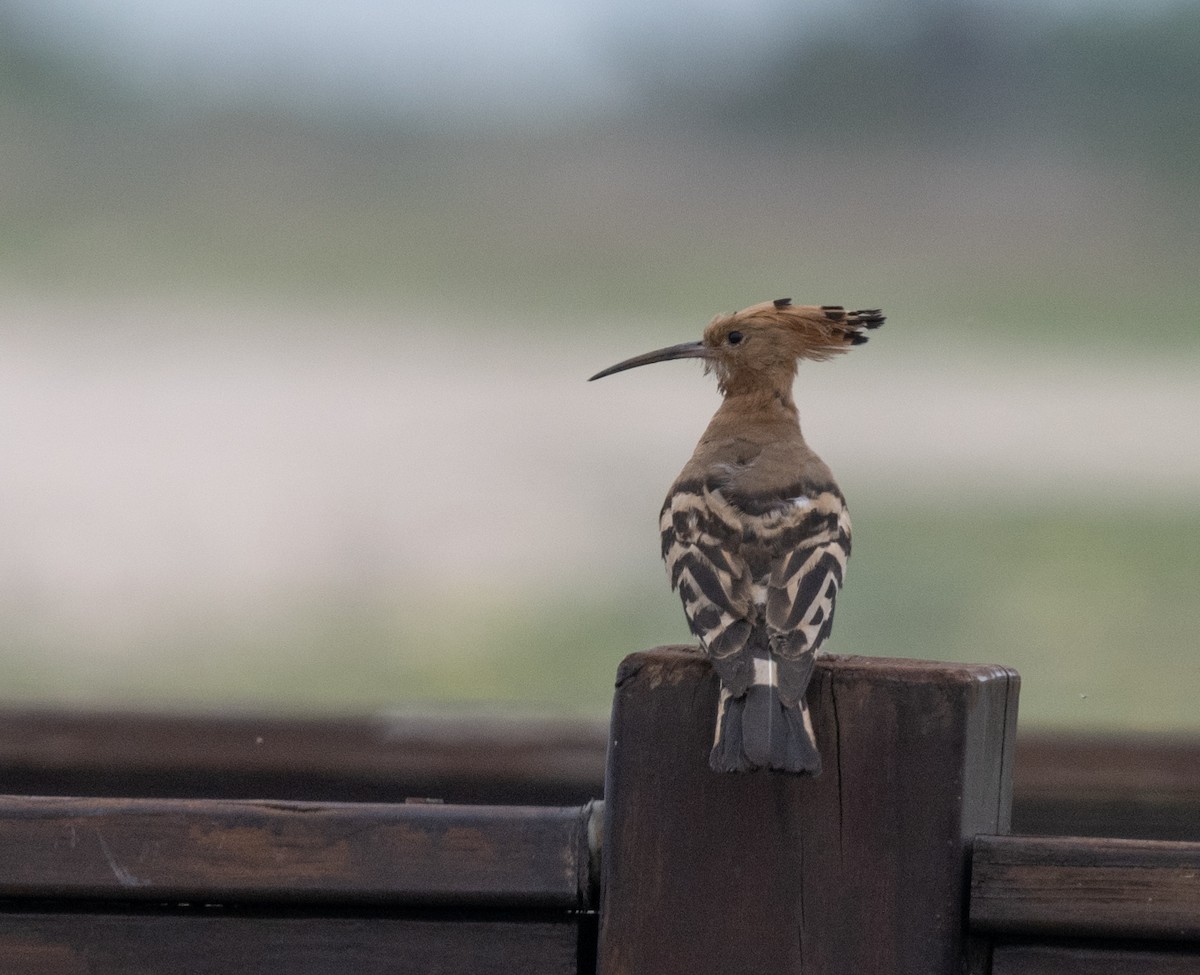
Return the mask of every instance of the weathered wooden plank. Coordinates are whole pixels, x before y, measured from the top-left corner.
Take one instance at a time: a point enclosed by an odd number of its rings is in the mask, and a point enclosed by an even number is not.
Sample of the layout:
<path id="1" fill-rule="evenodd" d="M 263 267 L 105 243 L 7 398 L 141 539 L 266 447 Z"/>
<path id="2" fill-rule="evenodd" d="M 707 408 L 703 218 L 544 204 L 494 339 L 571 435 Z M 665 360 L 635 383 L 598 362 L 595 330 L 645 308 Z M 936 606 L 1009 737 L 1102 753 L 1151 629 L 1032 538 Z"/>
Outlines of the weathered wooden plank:
<path id="1" fill-rule="evenodd" d="M 576 975 L 579 925 L 569 920 L 524 922 L 475 920 L 442 921 L 400 918 L 296 918 L 107 914 L 0 914 L 0 971 L 17 975 L 273 975 L 430 975 Z"/>
<path id="2" fill-rule="evenodd" d="M 398 802 L 410 796 L 432 796 L 459 803 L 579 805 L 602 794 L 607 728 L 604 723 L 545 719 L 375 717 L 305 718 L 223 713 L 194 715 L 31 709 L 0 711 L 0 794 L 189 798 L 270 798 L 304 800 Z"/>
<path id="3" fill-rule="evenodd" d="M 1009 944 L 996 947 L 993 955 L 991 975 L 1196 975 L 1200 970 L 1200 954 L 1180 949 L 1146 950 L 1068 945 Z"/>
<path id="4" fill-rule="evenodd" d="M 292 803 L 201 800 L 133 800 L 0 797 L 0 897 L 58 897 L 240 902 L 317 902 L 574 908 L 587 905 L 590 863 L 587 835 L 589 808 Z"/>
<path id="5" fill-rule="evenodd" d="M 603 975 L 754 972 L 880 975 L 963 972 L 968 948 L 963 935 L 969 845 L 974 834 L 1006 828 L 1019 678 L 1007 668 L 856 658 L 820 659 L 808 696 L 825 770 L 816 780 L 771 774 L 718 775 L 708 768 L 718 687 L 708 662 L 689 648 L 662 648 L 627 658 L 618 676 L 610 744 L 599 958 Z"/>
<path id="6" fill-rule="evenodd" d="M 301 718 L 237 713 L 184 714 L 27 709 L 0 709 L 0 794 L 198 798 L 272 798 L 311 801 L 402 801 L 409 796 L 436 796 L 453 803 L 577 805 L 602 795 L 608 726 L 602 722 L 457 716 L 445 719 L 391 715 Z M 1197 737 L 1088 735 L 1024 731 L 1018 740 L 1014 776 L 1013 830 L 1018 833 L 1167 839 L 1200 841 L 1200 741 Z"/>
<path id="7" fill-rule="evenodd" d="M 1015 783 L 1020 791 L 1031 796 L 1047 794 L 1087 796 L 1138 794 L 1167 794 L 1200 800 L 1200 740 L 1196 736 L 1136 734 L 1120 735 L 1044 733 L 1022 735 L 1017 745 Z"/>
<path id="8" fill-rule="evenodd" d="M 1200 941 L 1200 844 L 1114 839 L 1010 836 L 981 836 L 976 840 L 973 858 L 970 921 L 976 930 L 1007 934 L 1170 939 Z"/>
<path id="9" fill-rule="evenodd" d="M 1026 834 L 1089 836 L 1200 841 L 1200 740 L 1194 736 L 1162 735 L 1086 735 L 1055 733 L 1022 734 L 1018 740 L 1014 780 L 1013 832 Z"/>
<path id="10" fill-rule="evenodd" d="M 1200 842 L 1200 802 L 1168 795 L 1139 794 L 1131 791 L 1126 797 L 1115 795 L 1105 797 L 1074 794 L 1057 796 L 1047 793 L 1031 796 L 1015 793 L 1012 820 L 1012 833 L 1035 835 L 1084 836 Z"/>

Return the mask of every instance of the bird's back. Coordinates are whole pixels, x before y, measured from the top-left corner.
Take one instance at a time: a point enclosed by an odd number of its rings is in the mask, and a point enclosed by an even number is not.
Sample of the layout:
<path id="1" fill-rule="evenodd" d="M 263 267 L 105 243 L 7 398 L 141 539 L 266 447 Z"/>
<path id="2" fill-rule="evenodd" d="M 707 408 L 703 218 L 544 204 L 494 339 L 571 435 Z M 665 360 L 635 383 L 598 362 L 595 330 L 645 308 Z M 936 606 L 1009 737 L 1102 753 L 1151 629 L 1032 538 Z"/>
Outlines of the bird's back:
<path id="1" fill-rule="evenodd" d="M 792 410 L 766 411 L 756 419 L 725 410 L 716 416 L 667 496 L 661 513 L 662 547 L 672 584 L 679 590 L 690 627 L 700 640 L 721 679 L 723 707 L 713 765 L 746 769 L 762 765 L 815 773 L 820 764 L 809 732 L 788 728 L 785 713 L 773 724 L 776 709 L 792 709 L 801 725 L 808 723 L 803 698 L 814 660 L 832 625 L 833 601 L 842 580 L 850 546 L 850 524 L 844 501 L 829 469 L 805 443 Z M 736 719 L 738 733 L 722 742 L 721 729 Z"/>

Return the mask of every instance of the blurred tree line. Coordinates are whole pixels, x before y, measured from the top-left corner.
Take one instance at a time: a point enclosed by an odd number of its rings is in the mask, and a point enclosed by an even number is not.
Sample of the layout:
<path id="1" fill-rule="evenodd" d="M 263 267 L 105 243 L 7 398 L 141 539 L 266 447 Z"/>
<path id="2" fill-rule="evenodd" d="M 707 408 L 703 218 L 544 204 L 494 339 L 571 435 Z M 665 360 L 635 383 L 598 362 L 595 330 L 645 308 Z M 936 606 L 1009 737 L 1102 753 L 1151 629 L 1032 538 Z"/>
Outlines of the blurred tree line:
<path id="1" fill-rule="evenodd" d="M 1000 149 L 1012 144 L 1122 156 L 1152 163 L 1164 173 L 1195 180 L 1200 131 L 1200 4 L 1135 5 L 1053 12 L 1024 5 L 983 4 L 966 0 L 920 0 L 914 3 L 866 7 L 820 29 L 783 29 L 758 49 L 736 51 L 736 67 L 727 83 L 707 75 L 714 57 L 640 64 L 650 114 L 669 113 L 716 130 L 787 145 L 820 138 L 845 149 L 867 151 L 886 141 L 930 147 Z"/>
<path id="2" fill-rule="evenodd" d="M 970 0 L 918 0 L 906 3 L 859 3 L 843 9 L 847 12 L 816 26 L 782 18 L 776 30 L 753 49 L 723 50 L 718 40 L 695 35 L 680 47 L 670 38 L 630 39 L 620 57 L 635 94 L 628 108 L 652 120 L 669 119 L 787 143 L 819 137 L 854 149 L 870 138 L 911 140 L 916 143 L 993 145 L 1018 140 L 1075 144 L 1090 151 L 1132 153 L 1181 171 L 1200 145 L 1200 5 L 1189 3 L 1041 10 L 1033 6 L 987 4 Z M 0 7 L 0 97 L 8 106 L 116 108 L 155 94 L 135 91 L 105 69 L 104 52 L 56 47 L 44 33 L 31 33 L 7 7 Z"/>
<path id="3" fill-rule="evenodd" d="M 1149 269 L 1192 259 L 1200 186 L 1200 3 L 1059 8 L 962 0 L 861 0 L 818 23 L 781 16 L 770 36 L 728 46 L 696 24 L 680 24 L 678 36 L 613 34 L 607 47 L 627 96 L 614 107 L 523 118 L 497 117 L 468 124 L 440 119 L 434 94 L 423 114 L 307 98 L 303 89 L 239 92 L 234 103 L 201 102 L 185 85 L 141 88 L 106 62 L 104 51 L 58 42 L 0 3 L 0 146 L 8 177 L 0 187 L 0 258 L 15 273 L 94 268 L 97 281 L 137 272 L 152 281 L 183 268 L 199 277 L 272 281 L 271 287 L 363 289 L 397 286 L 436 295 L 470 268 L 481 294 L 510 293 L 522 308 L 529 293 L 569 284 L 599 298 L 638 287 L 645 301 L 697 289 L 697 304 L 747 286 L 740 280 L 711 279 L 728 261 L 712 228 L 727 216 L 828 197 L 842 152 L 874 167 L 845 193 L 882 200 L 932 159 L 997 163 L 1062 157 L 1081 183 L 1097 174 L 1122 186 L 1123 204 L 1095 181 L 1088 200 L 1110 220 L 1081 232 L 1093 243 L 1124 230 L 1144 289 L 1161 294 L 1166 284 Z M 736 177 L 768 156 L 785 162 L 757 187 Z M 746 229 L 738 241 L 745 266 L 763 265 L 756 233 Z M 693 150 L 699 139 L 714 146 L 722 166 L 705 173 Z M 1194 286 L 1171 270 L 1174 301 L 1195 301 Z M 920 193 L 890 223 L 909 226 Z M 1080 253 L 1077 263 L 1098 267 L 1112 256 Z M 1067 294 L 1057 270 L 1042 291 Z M 717 193 L 727 196 L 725 212 L 706 216 Z M 986 172 L 967 177 L 987 200 Z M 1011 187 L 990 211 L 1012 210 Z M 1013 283 L 1003 280 L 995 290 L 1011 304 Z M 866 258 L 860 240 L 847 248 L 860 265 Z M 831 250 L 829 282 L 843 261 Z M 1062 253 L 1062 241 L 1047 240 L 1044 250 Z M 887 253 L 900 282 L 909 274 Z M 1093 273 L 1075 292 L 1095 291 Z M 794 251 L 789 267 L 813 258 Z"/>

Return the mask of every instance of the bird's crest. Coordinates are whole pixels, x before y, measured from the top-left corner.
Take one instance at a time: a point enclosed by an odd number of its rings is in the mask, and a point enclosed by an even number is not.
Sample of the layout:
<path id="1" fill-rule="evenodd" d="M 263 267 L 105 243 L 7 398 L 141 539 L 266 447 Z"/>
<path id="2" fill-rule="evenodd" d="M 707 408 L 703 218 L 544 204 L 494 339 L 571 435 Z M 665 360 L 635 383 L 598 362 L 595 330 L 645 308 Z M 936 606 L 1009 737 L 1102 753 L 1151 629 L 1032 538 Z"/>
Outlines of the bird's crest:
<path id="1" fill-rule="evenodd" d="M 868 340 L 867 330 L 879 327 L 885 320 L 879 309 L 848 310 L 841 306 L 796 306 L 787 297 L 755 304 L 736 313 L 716 316 L 705 330 L 704 343 L 712 349 L 733 348 L 741 344 L 755 332 L 763 333 L 771 343 L 794 358 L 824 361 Z"/>
<path id="2" fill-rule="evenodd" d="M 702 343 L 708 369 L 714 372 L 724 393 L 790 389 L 798 360 L 824 361 L 868 340 L 867 331 L 883 325 L 884 317 L 878 309 L 848 311 L 843 306 L 797 306 L 785 298 L 760 303 L 731 314 L 718 316 L 706 327 Z"/>

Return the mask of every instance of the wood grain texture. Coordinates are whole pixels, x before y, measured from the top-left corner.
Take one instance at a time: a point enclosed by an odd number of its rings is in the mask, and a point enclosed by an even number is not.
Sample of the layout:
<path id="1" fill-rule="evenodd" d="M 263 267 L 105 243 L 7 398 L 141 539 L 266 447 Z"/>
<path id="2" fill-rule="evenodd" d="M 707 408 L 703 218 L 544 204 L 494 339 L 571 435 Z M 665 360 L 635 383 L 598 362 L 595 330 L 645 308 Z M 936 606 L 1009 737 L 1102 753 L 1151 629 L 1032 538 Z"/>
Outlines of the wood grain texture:
<path id="1" fill-rule="evenodd" d="M 1200 970 L 1200 954 L 1180 949 L 1153 949 L 1107 948 L 1084 945 L 1057 944 L 1053 945 L 1023 944 L 998 945 L 993 955 L 991 975 L 1196 975 Z"/>
<path id="2" fill-rule="evenodd" d="M 295 918 L 95 914 L 0 914 L 0 975 L 279 975 L 431 975 L 576 975 L 579 926 L 566 920 L 537 922 L 462 920 L 451 923 L 407 918 Z"/>
<path id="3" fill-rule="evenodd" d="M 57 897 L 220 902 L 315 902 L 431 906 L 445 905 L 579 908 L 587 905 L 589 889 L 588 808 L 237 802 L 210 800 L 139 800 L 0 797 L 0 897 Z"/>
<path id="4" fill-rule="evenodd" d="M 43 795 L 402 802 L 406 797 L 437 797 L 452 803 L 578 805 L 602 795 L 607 729 L 604 723 L 560 720 L 446 719 L 389 716 L 325 718 L 291 718 L 262 714 L 171 714 L 26 709 L 0 711 L 0 794 Z"/>
<path id="5" fill-rule="evenodd" d="M 1091 937 L 1172 939 L 1200 942 L 1200 844 L 1092 838 L 987 836 L 976 839 L 972 868 L 971 923 L 974 929 L 996 933 Z"/>
<path id="6" fill-rule="evenodd" d="M 1007 828 L 1018 677 L 1006 668 L 858 658 L 823 658 L 819 662 L 808 696 L 825 770 L 816 780 L 769 773 L 717 774 L 707 766 L 718 685 L 707 661 L 690 648 L 662 648 L 627 658 L 619 673 L 610 744 L 599 962 L 602 975 L 756 972 L 874 975 L 964 971 L 968 949 L 964 936 L 969 845 L 974 834 Z"/>

